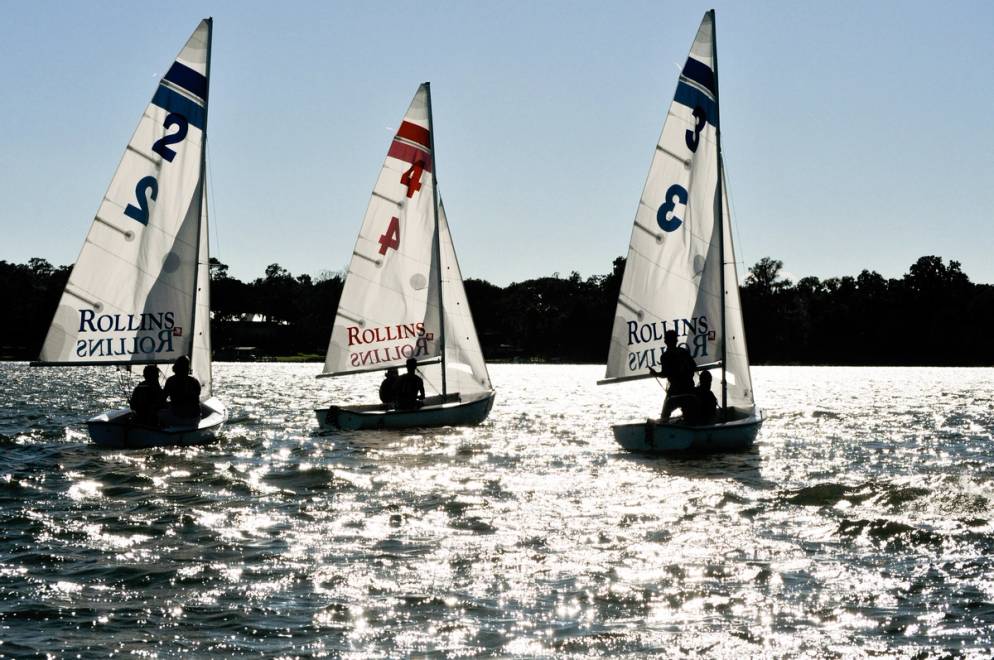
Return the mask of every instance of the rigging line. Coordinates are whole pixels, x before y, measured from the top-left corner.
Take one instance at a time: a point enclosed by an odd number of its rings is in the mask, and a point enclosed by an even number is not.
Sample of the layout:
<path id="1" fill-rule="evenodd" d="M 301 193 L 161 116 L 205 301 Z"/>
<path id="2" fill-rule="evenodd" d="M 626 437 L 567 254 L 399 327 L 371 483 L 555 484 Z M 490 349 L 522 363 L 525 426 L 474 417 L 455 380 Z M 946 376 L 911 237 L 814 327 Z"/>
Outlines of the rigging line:
<path id="1" fill-rule="evenodd" d="M 130 399 L 131 391 L 133 388 L 133 380 L 129 377 L 132 375 L 129 367 L 120 366 L 116 369 L 117 375 L 118 385 L 121 391 L 124 400 L 130 404 Z"/>
<path id="2" fill-rule="evenodd" d="M 747 272 L 744 246 L 742 240 L 742 236 L 733 202 L 733 197 L 728 180 L 731 178 L 728 172 L 728 165 L 727 156 L 723 155 L 723 164 L 725 172 L 725 181 L 724 192 L 727 198 L 730 217 L 729 222 L 734 233 L 735 257 L 735 261 L 737 265 L 742 265 L 742 269 Z M 737 275 L 743 279 L 736 284 L 741 286 L 745 276 L 737 271 Z"/>
<path id="3" fill-rule="evenodd" d="M 210 217 L 208 221 L 209 230 L 213 229 L 215 240 L 215 249 L 213 252 L 220 263 L 220 237 L 217 206 L 216 205 L 216 195 L 214 189 L 214 177 L 211 157 L 205 157 L 208 169 L 208 184 L 210 200 L 209 209 Z M 212 150 L 209 139 L 204 148 L 209 151 Z"/>

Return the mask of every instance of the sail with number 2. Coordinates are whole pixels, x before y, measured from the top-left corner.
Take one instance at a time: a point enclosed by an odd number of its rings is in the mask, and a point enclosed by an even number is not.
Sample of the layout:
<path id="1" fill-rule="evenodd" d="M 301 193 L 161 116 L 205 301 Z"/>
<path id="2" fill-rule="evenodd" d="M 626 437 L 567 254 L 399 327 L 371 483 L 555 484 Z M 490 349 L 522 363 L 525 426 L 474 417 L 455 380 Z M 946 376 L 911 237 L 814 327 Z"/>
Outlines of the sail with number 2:
<path id="1" fill-rule="evenodd" d="M 719 100 L 713 9 L 704 16 L 682 71 L 657 144 L 635 218 L 613 328 L 604 384 L 652 376 L 650 369 L 659 370 L 666 331 L 674 331 L 701 370 L 721 369 L 720 378 L 714 378 L 712 388 L 721 406 L 721 421 L 756 416 L 742 317 L 720 141 Z"/>
<path id="2" fill-rule="evenodd" d="M 429 395 L 419 411 L 387 411 L 376 406 L 361 409 L 333 406 L 331 416 L 319 409 L 319 422 L 335 427 L 448 425 L 483 421 L 492 403 L 493 392 L 467 300 L 449 228 L 437 188 L 429 84 L 420 86 L 393 138 L 370 199 L 353 253 L 338 307 L 322 376 L 339 376 L 405 366 L 409 359 L 415 359 Z"/>
<path id="3" fill-rule="evenodd" d="M 66 285 L 44 343 L 37 365 L 71 366 L 84 365 L 136 365 L 171 363 L 181 356 L 190 357 L 193 376 L 201 383 L 201 397 L 210 399 L 212 387 L 210 335 L 209 268 L 205 156 L 212 20 L 206 19 L 201 22 L 160 81 L 143 114 L 98 209 Z"/>

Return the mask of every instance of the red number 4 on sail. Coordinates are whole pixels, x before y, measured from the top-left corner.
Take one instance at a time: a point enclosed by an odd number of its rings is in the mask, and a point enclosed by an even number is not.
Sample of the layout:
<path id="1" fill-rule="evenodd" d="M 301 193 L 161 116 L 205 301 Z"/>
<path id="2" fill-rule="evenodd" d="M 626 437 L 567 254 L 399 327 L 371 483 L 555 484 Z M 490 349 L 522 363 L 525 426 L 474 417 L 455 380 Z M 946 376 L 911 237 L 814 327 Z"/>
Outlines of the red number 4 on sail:
<path id="1" fill-rule="evenodd" d="M 400 243 L 400 237 L 399 218 L 392 217 L 385 233 L 379 237 L 378 241 L 381 246 L 379 250 L 379 255 L 385 255 L 388 249 L 398 250 Z"/>
<path id="2" fill-rule="evenodd" d="M 418 160 L 402 175 L 400 182 L 407 187 L 407 197 L 411 198 L 416 191 L 420 190 L 422 186 L 421 179 L 424 169 L 425 164 L 423 160 Z"/>

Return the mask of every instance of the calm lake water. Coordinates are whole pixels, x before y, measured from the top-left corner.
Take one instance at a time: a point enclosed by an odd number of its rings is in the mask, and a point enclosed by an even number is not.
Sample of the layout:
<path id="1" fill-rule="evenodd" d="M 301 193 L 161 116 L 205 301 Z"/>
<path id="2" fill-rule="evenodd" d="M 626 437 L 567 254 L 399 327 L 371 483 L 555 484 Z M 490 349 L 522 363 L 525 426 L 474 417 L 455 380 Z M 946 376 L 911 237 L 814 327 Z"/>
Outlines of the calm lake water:
<path id="1" fill-rule="evenodd" d="M 34 653 L 203 657 L 220 655 L 339 656 L 522 656 L 619 655 L 808 656 L 986 654 L 994 643 L 994 369 L 754 368 L 754 386 L 768 419 L 751 453 L 701 459 L 650 458 L 619 451 L 609 425 L 658 414 L 663 390 L 652 380 L 597 388 L 600 366 L 495 365 L 490 371 L 499 396 L 489 419 L 481 427 L 413 433 L 371 432 L 318 435 L 311 407 L 374 395 L 378 376 L 316 380 L 319 365 L 216 364 L 216 393 L 228 402 L 232 418 L 216 446 L 171 450 L 104 451 L 89 447 L 81 419 L 122 401 L 115 371 L 104 369 L 29 369 L 24 363 L 2 363 L 0 378 L 0 657 Z"/>

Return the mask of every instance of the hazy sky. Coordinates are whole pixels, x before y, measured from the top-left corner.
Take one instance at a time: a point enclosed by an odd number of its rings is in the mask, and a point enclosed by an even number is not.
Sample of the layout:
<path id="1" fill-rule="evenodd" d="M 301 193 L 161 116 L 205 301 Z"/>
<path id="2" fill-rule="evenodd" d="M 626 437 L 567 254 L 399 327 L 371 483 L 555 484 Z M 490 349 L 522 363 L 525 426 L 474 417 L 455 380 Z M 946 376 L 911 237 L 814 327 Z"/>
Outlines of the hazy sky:
<path id="1" fill-rule="evenodd" d="M 298 275 L 345 268 L 389 141 L 420 81 L 432 81 L 439 183 L 464 274 L 502 284 L 553 273 L 606 274 L 614 258 L 625 254 L 637 202 L 682 63 L 707 5 L 695 2 L 169 2 L 0 2 L 0 88 L 0 259 L 21 262 L 38 255 L 58 264 L 73 262 L 104 191 L 157 81 L 203 16 L 215 17 L 209 142 L 214 253 L 241 279 L 256 278 L 274 261 Z M 794 276 L 856 274 L 865 267 L 898 277 L 922 254 L 959 260 L 974 282 L 994 281 L 994 2 L 722 2 L 716 4 L 723 135 L 739 258 L 749 266 L 765 255 L 781 259 Z"/>

